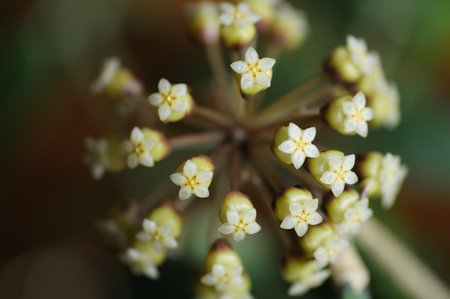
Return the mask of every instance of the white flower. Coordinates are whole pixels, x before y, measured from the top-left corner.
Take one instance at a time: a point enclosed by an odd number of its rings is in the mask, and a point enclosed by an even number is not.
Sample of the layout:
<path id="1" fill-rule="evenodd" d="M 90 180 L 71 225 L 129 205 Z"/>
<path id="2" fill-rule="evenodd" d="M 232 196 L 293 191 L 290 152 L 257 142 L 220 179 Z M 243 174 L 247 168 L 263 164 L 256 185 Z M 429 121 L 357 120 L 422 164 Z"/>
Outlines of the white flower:
<path id="1" fill-rule="evenodd" d="M 320 286 L 330 275 L 330 271 L 326 269 L 322 270 L 318 270 L 307 278 L 292 284 L 287 293 L 291 296 L 299 296 L 304 294 L 312 288 L 314 288 Z"/>
<path id="2" fill-rule="evenodd" d="M 323 173 L 320 179 L 323 183 L 331 186 L 331 189 L 335 197 L 339 197 L 342 193 L 346 184 L 354 184 L 359 180 L 355 173 L 351 170 L 355 163 L 355 155 L 353 154 L 344 157 L 336 156 L 332 157 L 329 161 L 329 170 Z"/>
<path id="3" fill-rule="evenodd" d="M 346 210 L 344 214 L 344 220 L 339 224 L 337 226 L 339 232 L 344 235 L 350 234 L 351 235 L 356 235 L 359 231 L 363 223 L 364 223 L 372 216 L 373 212 L 369 207 L 369 203 L 368 198 L 363 198 L 357 202 L 351 207 Z"/>
<path id="4" fill-rule="evenodd" d="M 261 17 L 251 11 L 250 6 L 246 3 L 241 2 L 235 6 L 230 3 L 225 2 L 220 4 L 221 13 L 219 19 L 221 24 L 226 26 L 230 26 L 232 25 L 240 27 L 244 27 L 255 23 L 259 21 L 260 18 Z"/>
<path id="5" fill-rule="evenodd" d="M 110 160 L 108 156 L 108 142 L 104 139 L 100 139 L 96 140 L 88 136 L 85 140 L 85 144 L 87 152 L 86 161 L 91 167 L 91 173 L 94 179 L 98 180 L 102 177 L 104 173 L 108 168 L 110 164 Z"/>
<path id="6" fill-rule="evenodd" d="M 228 291 L 231 287 L 235 287 L 243 285 L 244 281 L 242 276 L 243 268 L 239 266 L 226 266 L 222 264 L 214 264 L 212 267 L 212 272 L 208 273 L 201 278 L 201 282 L 206 285 L 214 287 L 217 292 L 224 293 Z"/>
<path id="7" fill-rule="evenodd" d="M 265 58 L 259 59 L 258 54 L 254 48 L 249 47 L 245 55 L 245 61 L 237 61 L 232 63 L 231 67 L 234 71 L 242 76 L 240 81 L 241 89 L 244 91 L 251 88 L 255 85 L 257 85 L 263 88 L 268 88 L 271 84 L 272 69 L 276 61 L 272 58 Z"/>
<path id="8" fill-rule="evenodd" d="M 379 181 L 380 181 L 382 200 L 382 204 L 384 208 L 390 208 L 394 203 L 401 186 L 406 176 L 408 171 L 406 167 L 401 164 L 400 157 L 387 153 L 383 158 Z"/>
<path id="9" fill-rule="evenodd" d="M 343 250 L 349 244 L 347 240 L 339 237 L 335 237 L 327 241 L 324 245 L 317 248 L 314 253 L 314 258 L 316 259 L 318 268 L 322 268 L 331 263 L 335 263 L 338 259 Z"/>
<path id="10" fill-rule="evenodd" d="M 367 137 L 368 131 L 368 126 L 367 122 L 373 119 L 373 113 L 372 109 L 366 106 L 366 98 L 362 92 L 358 92 L 353 98 L 352 101 L 345 102 L 341 105 L 343 105 L 343 111 L 346 118 L 344 124 L 344 129 L 346 133 L 351 133 L 355 132 L 362 137 Z"/>
<path id="11" fill-rule="evenodd" d="M 291 203 L 289 207 L 290 215 L 286 216 L 282 222 L 280 227 L 284 229 L 290 229 L 294 228 L 298 236 L 301 237 L 306 233 L 308 229 L 308 225 L 316 225 L 322 222 L 323 219 L 319 213 L 317 213 L 318 205 L 318 199 L 316 198 L 314 199 L 310 199 L 303 202 L 295 202 Z"/>
<path id="12" fill-rule="evenodd" d="M 355 64 L 359 67 L 364 75 L 369 75 L 375 69 L 376 63 L 376 55 L 368 52 L 366 42 L 362 39 L 355 38 L 354 36 L 349 35 L 347 38 L 347 47 L 350 52 L 351 58 Z"/>
<path id="13" fill-rule="evenodd" d="M 138 127 L 134 127 L 131 133 L 130 141 L 124 142 L 124 149 L 129 153 L 127 162 L 129 168 L 135 168 L 140 164 L 147 167 L 154 167 L 154 159 L 151 153 L 151 151 L 156 143 L 156 141 L 152 139 L 146 138 L 143 133 Z"/>
<path id="14" fill-rule="evenodd" d="M 288 133 L 289 139 L 281 143 L 277 148 L 282 152 L 291 155 L 291 161 L 295 168 L 298 169 L 302 166 L 306 158 L 317 158 L 319 155 L 319 151 L 316 146 L 311 143 L 315 138 L 316 134 L 316 127 L 311 127 L 303 130 L 293 123 L 289 123 L 288 129 Z"/>
<path id="15" fill-rule="evenodd" d="M 100 75 L 98 79 L 95 81 L 91 87 L 91 91 L 94 93 L 100 93 L 111 81 L 120 69 L 121 68 L 121 64 L 120 60 L 116 57 L 112 57 L 114 58 L 110 58 L 105 61 Z"/>
<path id="16" fill-rule="evenodd" d="M 169 249 L 173 249 L 177 247 L 177 243 L 174 237 L 171 235 L 172 231 L 172 227 L 169 225 L 162 225 L 160 226 L 155 222 L 148 219 L 144 219 L 143 224 L 143 231 L 140 231 L 136 236 L 139 241 L 143 242 L 147 242 L 151 243 L 152 247 L 155 252 L 160 252 L 165 248 Z"/>
<path id="17" fill-rule="evenodd" d="M 122 260 L 130 266 L 133 273 L 138 274 L 143 274 L 152 279 L 159 279 L 159 272 L 157 267 L 149 255 L 134 248 L 128 248 L 122 258 Z"/>
<path id="18" fill-rule="evenodd" d="M 185 200 L 189 198 L 194 194 L 198 197 L 203 198 L 207 198 L 209 195 L 208 185 L 211 180 L 213 176 L 213 171 L 198 171 L 197 166 L 191 160 L 187 160 L 183 168 L 183 172 L 178 172 L 171 175 L 170 177 L 173 183 L 181 187 L 179 192 L 179 196 L 181 200 Z"/>
<path id="19" fill-rule="evenodd" d="M 246 234 L 254 234 L 260 231 L 261 228 L 260 225 L 255 222 L 257 213 L 256 209 L 252 208 L 241 212 L 231 210 L 227 211 L 226 216 L 228 222 L 221 225 L 218 230 L 221 233 L 226 235 L 233 234 L 233 239 L 236 241 L 240 241 L 244 239 Z"/>
<path id="20" fill-rule="evenodd" d="M 159 92 L 151 94 L 148 99 L 150 104 L 154 106 L 158 107 L 158 114 L 161 121 L 165 121 L 169 119 L 174 112 L 179 112 L 186 113 L 189 109 L 189 98 L 190 96 L 186 84 L 176 84 L 172 85 L 167 79 L 161 78 L 158 84 L 158 88 Z"/>

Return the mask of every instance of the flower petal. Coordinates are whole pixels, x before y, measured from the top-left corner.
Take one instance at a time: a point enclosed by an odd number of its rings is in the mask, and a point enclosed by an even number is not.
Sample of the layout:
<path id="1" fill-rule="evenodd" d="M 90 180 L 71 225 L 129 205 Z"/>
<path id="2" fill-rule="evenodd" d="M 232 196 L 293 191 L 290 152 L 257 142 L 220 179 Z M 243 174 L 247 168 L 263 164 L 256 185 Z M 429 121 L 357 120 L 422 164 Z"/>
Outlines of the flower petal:
<path id="1" fill-rule="evenodd" d="M 234 240 L 239 242 L 243 240 L 245 238 L 246 234 L 244 232 L 240 231 L 235 231 L 233 234 L 233 238 Z"/>
<path id="2" fill-rule="evenodd" d="M 292 139 L 296 141 L 300 139 L 302 135 L 302 130 L 297 125 L 293 123 L 289 123 L 288 128 L 288 136 Z"/>
<path id="3" fill-rule="evenodd" d="M 242 76 L 241 81 L 241 86 L 242 90 L 245 90 L 253 86 L 254 82 L 253 76 L 250 74 L 246 74 Z"/>
<path id="4" fill-rule="evenodd" d="M 253 234 L 258 233 L 261 229 L 260 225 L 255 222 L 253 222 L 248 225 L 246 230 L 247 234 Z"/>
<path id="5" fill-rule="evenodd" d="M 304 130 L 302 136 L 302 140 L 307 143 L 310 142 L 308 143 L 312 142 L 315 139 L 316 135 L 316 129 L 315 127 L 311 127 Z"/>
<path id="6" fill-rule="evenodd" d="M 210 182 L 212 180 L 213 176 L 213 172 L 211 171 L 200 171 L 198 174 L 197 178 L 198 182 L 202 184 L 206 184 Z"/>
<path id="7" fill-rule="evenodd" d="M 188 178 L 192 178 L 197 172 L 197 168 L 196 164 L 191 161 L 193 160 L 188 159 L 185 163 L 183 167 L 183 174 Z"/>
<path id="8" fill-rule="evenodd" d="M 187 92 L 187 85 L 185 84 L 176 84 L 174 85 L 173 86 L 171 92 L 173 96 L 180 97 L 185 96 Z"/>
<path id="9" fill-rule="evenodd" d="M 167 79 L 163 78 L 159 80 L 158 86 L 158 90 L 163 94 L 168 94 L 170 91 L 171 87 L 172 87 L 170 83 Z"/>
<path id="10" fill-rule="evenodd" d="M 302 166 L 304 162 L 306 157 L 302 150 L 298 150 L 297 151 L 293 153 L 291 157 L 291 161 L 296 169 L 298 169 Z"/>
<path id="11" fill-rule="evenodd" d="M 358 183 L 358 178 L 356 174 L 354 172 L 350 171 L 345 174 L 344 179 L 345 183 L 351 185 L 356 183 L 357 181 Z"/>
<path id="12" fill-rule="evenodd" d="M 351 133 L 356 131 L 357 127 L 357 122 L 355 118 L 347 118 L 344 122 L 344 131 L 347 133 Z"/>
<path id="13" fill-rule="evenodd" d="M 141 165 L 148 167 L 153 167 L 154 165 L 154 161 L 153 157 L 150 153 L 146 153 L 139 156 L 139 161 Z"/>
<path id="14" fill-rule="evenodd" d="M 285 217 L 280 226 L 281 228 L 286 229 L 290 229 L 294 228 L 294 227 L 297 223 L 297 218 L 292 216 L 288 216 L 286 217 Z"/>
<path id="15" fill-rule="evenodd" d="M 234 62 L 230 65 L 234 72 L 239 73 L 237 74 L 242 74 L 248 71 L 249 69 L 248 64 L 242 61 L 237 61 L 235 62 Z"/>
<path id="16" fill-rule="evenodd" d="M 171 174 L 170 177 L 171 181 L 176 185 L 180 186 L 185 184 L 187 181 L 186 177 L 181 173 L 173 173 L 175 174 Z"/>
<path id="17" fill-rule="evenodd" d="M 131 140 L 134 144 L 139 143 L 143 140 L 144 136 L 142 132 L 138 127 L 134 127 L 131 133 Z"/>
<path id="18" fill-rule="evenodd" d="M 225 235 L 227 235 L 233 233 L 235 231 L 235 227 L 232 225 L 228 223 L 223 223 L 218 229 L 219 232 Z"/>
<path id="19" fill-rule="evenodd" d="M 255 221 L 256 220 L 257 212 L 254 208 L 247 211 L 242 214 L 242 218 L 245 223 L 251 223 Z"/>
<path id="20" fill-rule="evenodd" d="M 148 99 L 149 103 L 154 106 L 158 106 L 164 101 L 164 97 L 159 93 L 154 93 L 150 95 Z"/>
<path id="21" fill-rule="evenodd" d="M 308 211 L 313 212 L 311 211 L 316 211 L 318 209 L 318 205 L 319 203 L 317 198 L 313 198 L 315 199 L 307 200 L 304 204 L 304 208 Z"/>
<path id="22" fill-rule="evenodd" d="M 366 121 L 370 121 L 372 120 L 374 116 L 373 114 L 373 110 L 371 108 L 367 107 L 363 109 L 362 114 L 362 118 Z"/>
<path id="23" fill-rule="evenodd" d="M 133 153 L 128 156 L 127 163 L 128 167 L 132 169 L 137 167 L 139 164 L 139 160 L 137 155 Z"/>
<path id="24" fill-rule="evenodd" d="M 353 102 L 358 110 L 363 110 L 366 105 L 366 99 L 363 93 L 363 92 L 359 91 L 353 98 Z"/>
<path id="25" fill-rule="evenodd" d="M 358 122 L 356 130 L 357 134 L 364 138 L 367 137 L 368 133 L 368 126 L 367 122 L 362 120 Z"/>
<path id="26" fill-rule="evenodd" d="M 271 86 L 271 79 L 269 75 L 267 73 L 261 72 L 256 75 L 256 82 L 261 86 L 267 88 Z"/>
<path id="27" fill-rule="evenodd" d="M 166 120 L 171 116 L 172 112 L 170 107 L 167 103 L 163 103 L 163 104 L 159 106 L 158 110 L 158 114 L 161 121 L 165 121 Z"/>
<path id="28" fill-rule="evenodd" d="M 181 187 L 179 193 L 179 197 L 181 200 L 185 200 L 191 197 L 192 196 L 192 192 L 191 188 L 185 187 Z"/>
<path id="29" fill-rule="evenodd" d="M 300 214 L 302 210 L 302 206 L 301 204 L 297 202 L 294 202 L 289 205 L 289 210 L 291 214 L 292 215 L 296 215 Z"/>
<path id="30" fill-rule="evenodd" d="M 209 197 L 209 191 L 207 187 L 203 186 L 195 186 L 194 189 L 194 193 L 197 197 L 201 198 L 205 198 Z"/>
<path id="31" fill-rule="evenodd" d="M 248 63 L 253 64 L 257 63 L 259 58 L 258 54 L 254 48 L 253 47 L 249 47 L 245 55 L 245 58 Z"/>
<path id="32" fill-rule="evenodd" d="M 310 158 L 315 158 L 319 157 L 320 153 L 318 149 L 315 145 L 312 144 L 308 144 L 305 148 L 304 150 L 307 157 Z"/>
<path id="33" fill-rule="evenodd" d="M 172 106 L 174 110 L 181 112 L 185 112 L 187 110 L 188 106 L 187 101 L 182 99 L 178 99 L 174 101 L 173 100 Z"/>
<path id="34" fill-rule="evenodd" d="M 352 154 L 344 157 L 343 161 L 342 166 L 345 170 L 349 170 L 352 169 L 355 163 L 355 156 L 356 155 Z"/>
<path id="35" fill-rule="evenodd" d="M 238 224 L 240 220 L 240 216 L 238 212 L 236 211 L 230 210 L 226 212 L 227 219 L 228 223 L 234 225 Z"/>
<path id="36" fill-rule="evenodd" d="M 306 293 L 309 289 L 302 284 L 303 283 L 297 282 L 291 285 L 288 290 L 288 295 L 291 296 L 300 296 Z"/>
<path id="37" fill-rule="evenodd" d="M 260 68 L 266 71 L 270 71 L 272 69 L 276 62 L 276 60 L 272 58 L 265 57 L 260 60 L 258 64 Z"/>
<path id="38" fill-rule="evenodd" d="M 339 197 L 343 192 L 345 185 L 343 180 L 339 179 L 337 179 L 331 186 L 331 190 L 333 194 L 335 197 Z"/>
<path id="39" fill-rule="evenodd" d="M 292 154 L 294 151 L 296 147 L 296 145 L 292 140 L 288 140 L 283 142 L 278 146 L 278 148 L 279 150 L 284 153 L 288 154 Z"/>
<path id="40" fill-rule="evenodd" d="M 319 213 L 315 212 L 309 216 L 307 220 L 308 224 L 312 225 L 316 225 L 322 222 L 323 220 L 322 216 Z"/>
<path id="41" fill-rule="evenodd" d="M 308 227 L 307 223 L 306 223 L 302 221 L 302 222 L 296 224 L 295 226 L 295 230 L 298 236 L 301 237 L 305 235 L 308 229 Z"/>
<path id="42" fill-rule="evenodd" d="M 330 171 L 327 171 L 321 176 L 320 181 L 325 184 L 330 185 L 335 181 L 337 177 L 335 173 Z"/>
<path id="43" fill-rule="evenodd" d="M 343 111 L 345 115 L 353 115 L 355 113 L 356 109 L 355 104 L 354 106 L 353 102 L 343 102 L 342 105 Z"/>

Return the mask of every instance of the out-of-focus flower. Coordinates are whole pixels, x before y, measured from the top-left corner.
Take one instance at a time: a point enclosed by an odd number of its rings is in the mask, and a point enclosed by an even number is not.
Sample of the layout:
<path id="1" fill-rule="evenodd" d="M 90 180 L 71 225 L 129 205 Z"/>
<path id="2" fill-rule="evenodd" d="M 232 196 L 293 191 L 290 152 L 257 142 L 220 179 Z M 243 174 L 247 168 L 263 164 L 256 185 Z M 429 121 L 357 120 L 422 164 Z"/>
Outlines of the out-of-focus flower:
<path id="1" fill-rule="evenodd" d="M 282 3 L 276 10 L 273 23 L 271 30 L 273 37 L 273 41 L 275 45 L 282 48 L 282 49 L 293 50 L 299 47 L 303 43 L 307 36 L 309 31 L 309 25 L 305 14 L 300 10 L 296 9 L 287 3 Z"/>

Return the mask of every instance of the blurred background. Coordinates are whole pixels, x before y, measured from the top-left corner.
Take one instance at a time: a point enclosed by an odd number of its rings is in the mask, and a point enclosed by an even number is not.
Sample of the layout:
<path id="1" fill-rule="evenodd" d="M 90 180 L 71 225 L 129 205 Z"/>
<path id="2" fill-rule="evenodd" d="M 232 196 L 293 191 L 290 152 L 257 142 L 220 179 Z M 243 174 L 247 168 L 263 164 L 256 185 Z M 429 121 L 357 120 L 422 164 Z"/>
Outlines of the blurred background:
<path id="1" fill-rule="evenodd" d="M 165 76 L 176 82 L 189 80 L 194 87 L 211 76 L 202 51 L 188 40 L 182 0 L 24 0 L 3 2 L 0 12 L 0 49 L 1 69 L 0 111 L 2 144 L 1 150 L 0 233 L 0 298 L 189 298 L 192 275 L 202 264 L 207 247 L 189 243 L 181 261 L 170 261 L 161 268 L 162 279 L 156 283 L 144 278 L 136 278 L 123 266 L 95 230 L 94 222 L 105 217 L 112 206 L 124 198 L 142 198 L 154 184 L 150 171 L 139 169 L 138 179 L 128 172 L 118 175 L 108 175 L 99 182 L 94 182 L 82 161 L 85 136 L 105 133 L 106 126 L 92 109 L 93 96 L 88 91 L 105 57 L 116 55 L 140 77 L 149 91 L 154 89 L 160 77 Z M 397 81 L 402 97 L 402 124 L 394 131 L 379 130 L 371 133 L 367 141 L 356 138 L 339 138 L 336 142 L 342 149 L 357 152 L 371 149 L 392 152 L 400 155 L 409 168 L 409 176 L 397 203 L 389 213 L 377 212 L 377 216 L 445 281 L 450 282 L 450 111 L 450 0 L 323 0 L 319 1 L 289 1 L 307 12 L 311 27 L 311 34 L 302 49 L 282 56 L 278 61 L 270 95 L 282 94 L 320 70 L 322 58 L 335 46 L 342 43 L 348 33 L 366 38 L 370 48 L 379 50 L 388 77 Z M 273 241 L 260 235 L 237 247 L 254 282 L 253 292 L 256 298 L 284 298 L 287 285 L 279 277 L 278 259 L 268 259 Z M 389 284 L 389 275 L 368 262 L 373 269 L 371 288 L 374 298 L 408 298 Z M 307 298 L 332 297 L 326 287 L 309 293 Z M 206 229 L 200 219 L 190 225 L 190 234 Z"/>

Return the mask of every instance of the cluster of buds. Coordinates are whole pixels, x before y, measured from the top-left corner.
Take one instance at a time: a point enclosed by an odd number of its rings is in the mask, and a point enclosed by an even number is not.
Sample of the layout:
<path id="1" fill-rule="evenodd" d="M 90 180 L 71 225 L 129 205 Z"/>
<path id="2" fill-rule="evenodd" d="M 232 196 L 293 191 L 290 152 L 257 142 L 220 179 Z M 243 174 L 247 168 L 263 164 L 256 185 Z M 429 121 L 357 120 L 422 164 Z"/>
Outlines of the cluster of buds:
<path id="1" fill-rule="evenodd" d="M 252 298 L 250 277 L 244 270 L 238 252 L 232 248 L 232 242 L 241 242 L 264 229 L 265 225 L 273 225 L 286 250 L 282 265 L 282 275 L 291 284 L 289 295 L 300 295 L 321 284 L 330 276 L 342 253 L 350 252 L 348 260 L 356 255 L 351 242 L 373 213 L 368 204 L 375 198 L 381 198 L 382 206 L 391 208 L 408 171 L 398 156 L 376 152 L 349 154 L 328 147 L 321 142 L 327 128 L 319 132 L 317 128 L 322 123 L 343 135 L 367 137 L 369 129 L 380 125 L 391 127 L 397 124 L 399 117 L 398 95 L 385 80 L 378 54 L 368 51 L 364 41 L 350 36 L 346 46 L 335 49 L 326 60 L 324 71 L 277 100 L 264 102 L 264 91 L 271 86 L 275 57 L 260 57 L 256 49 L 264 47 L 279 56 L 281 50 L 292 50 L 303 42 L 308 28 L 304 14 L 283 1 L 248 1 L 236 4 L 204 1 L 189 6 L 188 13 L 193 34 L 205 50 L 214 76 L 217 91 L 203 103 L 194 97 L 186 83 L 171 84 L 165 77 L 159 80 L 156 90 L 145 99 L 140 82 L 115 59 L 108 61 L 94 87 L 95 93 L 114 100 L 111 105 L 120 105 L 121 99 L 130 98 L 141 103 L 129 115 L 147 110 L 148 119 L 140 120 L 130 117 L 120 125 L 126 133 L 122 138 L 118 132 L 98 139 L 88 138 L 86 142 L 87 158 L 94 178 L 99 179 L 106 173 L 140 166 L 150 168 L 173 153 L 173 159 L 183 158 L 169 177 L 160 178 L 154 173 L 159 185 L 146 198 L 115 211 L 110 218 L 102 223 L 101 228 L 118 240 L 122 260 L 130 266 L 133 272 L 154 279 L 158 278 L 158 269 L 177 245 L 182 229 L 182 215 L 193 201 L 217 201 L 217 210 L 210 211 L 211 217 L 217 217 L 221 224 L 216 227 L 216 236 L 205 245 L 210 247 L 204 268 L 196 286 L 199 298 Z M 220 42 L 231 51 L 231 65 L 225 68 Z M 201 155 L 192 156 L 183 151 L 189 147 L 205 149 Z M 267 35 L 262 44 L 256 42 L 257 35 Z M 293 178 L 298 182 L 294 185 L 285 184 Z M 341 265 L 338 269 L 350 269 Z"/>

